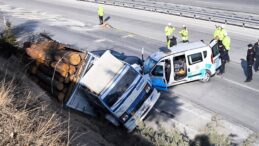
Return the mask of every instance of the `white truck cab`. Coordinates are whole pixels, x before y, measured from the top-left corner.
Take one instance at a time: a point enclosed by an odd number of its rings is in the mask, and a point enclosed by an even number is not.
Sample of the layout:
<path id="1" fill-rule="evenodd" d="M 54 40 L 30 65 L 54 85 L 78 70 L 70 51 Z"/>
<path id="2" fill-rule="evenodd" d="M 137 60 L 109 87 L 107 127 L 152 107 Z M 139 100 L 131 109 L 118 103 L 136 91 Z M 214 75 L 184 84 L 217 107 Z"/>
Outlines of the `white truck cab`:
<path id="1" fill-rule="evenodd" d="M 201 80 L 205 82 L 209 81 L 210 77 L 215 74 L 217 69 L 221 66 L 220 53 L 219 55 L 218 44 L 216 40 L 214 40 L 208 45 L 200 41 L 199 42 L 187 43 L 182 43 L 177 45 L 170 48 L 166 51 L 159 51 L 152 54 L 145 60 L 144 65 L 144 74 L 149 74 L 152 80 L 152 84 L 157 88 L 162 90 L 169 86 L 171 86 L 179 84 L 196 80 Z"/>
<path id="2" fill-rule="evenodd" d="M 88 62 L 85 68 L 85 72 L 79 82 L 78 86 L 75 90 L 73 95 L 71 96 L 66 105 L 71 108 L 78 110 L 91 115 L 95 115 L 96 113 L 100 113 L 109 121 L 115 125 L 119 125 L 121 124 L 125 127 L 130 131 L 134 130 L 137 124 L 137 122 L 143 120 L 152 108 L 158 99 L 160 95 L 157 90 L 152 87 L 151 81 L 148 75 L 144 76 L 135 70 L 132 66 L 127 63 L 117 59 L 108 51 L 107 51 L 99 58 L 90 53 L 88 57 L 93 59 L 88 59 Z"/>

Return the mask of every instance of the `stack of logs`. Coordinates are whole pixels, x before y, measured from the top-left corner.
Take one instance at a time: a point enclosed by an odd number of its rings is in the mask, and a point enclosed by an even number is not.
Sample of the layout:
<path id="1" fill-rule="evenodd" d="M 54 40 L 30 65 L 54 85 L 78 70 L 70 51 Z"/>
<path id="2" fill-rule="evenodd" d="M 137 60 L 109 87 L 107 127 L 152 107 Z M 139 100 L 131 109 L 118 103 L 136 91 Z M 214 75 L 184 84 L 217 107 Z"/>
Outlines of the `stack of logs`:
<path id="1" fill-rule="evenodd" d="M 44 40 L 36 43 L 27 43 L 23 46 L 25 46 L 26 53 L 31 61 L 29 71 L 33 80 L 45 90 L 62 103 L 68 99 L 73 91 L 75 85 L 79 78 L 82 71 L 82 67 L 84 63 L 85 57 L 86 59 L 86 54 L 75 50 L 74 49 L 70 49 L 65 45 L 52 40 Z"/>

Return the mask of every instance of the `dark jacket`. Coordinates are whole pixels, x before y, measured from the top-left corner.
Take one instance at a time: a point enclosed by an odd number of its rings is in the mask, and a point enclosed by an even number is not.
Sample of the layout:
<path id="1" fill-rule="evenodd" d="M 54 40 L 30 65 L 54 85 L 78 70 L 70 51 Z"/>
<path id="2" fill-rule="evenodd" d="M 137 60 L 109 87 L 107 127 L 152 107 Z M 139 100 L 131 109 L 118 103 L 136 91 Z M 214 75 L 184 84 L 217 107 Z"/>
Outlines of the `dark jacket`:
<path id="1" fill-rule="evenodd" d="M 220 57 L 222 60 L 226 60 L 227 58 L 227 54 L 226 50 L 224 46 L 221 42 L 219 42 L 218 47 L 220 55 Z"/>
<path id="2" fill-rule="evenodd" d="M 246 56 L 247 62 L 248 65 L 253 65 L 254 64 L 254 60 L 255 54 L 254 49 L 248 49 L 247 54 L 247 58 Z"/>
<path id="3" fill-rule="evenodd" d="M 256 56 L 259 56 L 259 43 L 257 41 L 254 45 L 255 53 Z"/>

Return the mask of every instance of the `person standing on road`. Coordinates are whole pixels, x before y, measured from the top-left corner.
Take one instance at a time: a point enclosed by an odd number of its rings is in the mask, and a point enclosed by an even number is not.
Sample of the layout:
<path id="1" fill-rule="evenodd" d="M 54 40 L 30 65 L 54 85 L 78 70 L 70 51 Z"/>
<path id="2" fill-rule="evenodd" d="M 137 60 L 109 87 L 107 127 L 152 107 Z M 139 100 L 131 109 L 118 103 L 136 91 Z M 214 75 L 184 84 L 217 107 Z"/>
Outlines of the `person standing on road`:
<path id="1" fill-rule="evenodd" d="M 171 23 L 168 23 L 167 27 L 166 25 L 164 32 L 165 30 L 166 40 L 167 45 L 168 44 L 170 39 L 173 35 L 173 33 L 175 30 L 175 29 L 172 25 Z"/>
<path id="2" fill-rule="evenodd" d="M 254 49 L 252 44 L 249 44 L 248 47 L 246 59 L 247 61 L 247 77 L 245 81 L 246 82 L 250 82 L 252 79 L 253 72 L 252 69 L 254 63 L 254 59 L 255 55 Z"/>
<path id="3" fill-rule="evenodd" d="M 229 52 L 231 44 L 231 40 L 226 31 L 223 39 L 222 42 L 222 43 L 224 47 L 226 50 L 226 62 L 230 62 Z"/>
<path id="4" fill-rule="evenodd" d="M 255 54 L 255 60 L 256 58 L 255 67 L 255 72 L 259 71 L 259 67 L 258 69 L 259 65 L 259 38 L 258 41 L 254 44 Z"/>
<path id="5" fill-rule="evenodd" d="M 103 24 L 104 10 L 103 6 L 101 5 L 99 5 L 98 8 L 98 13 L 100 24 L 101 26 Z"/>
<path id="6" fill-rule="evenodd" d="M 223 38 L 224 40 L 225 34 L 228 32 L 225 30 L 225 26 L 223 25 L 222 24 L 219 28 L 218 36 L 218 40 L 222 42 Z"/>
<path id="7" fill-rule="evenodd" d="M 219 43 L 219 48 L 218 46 L 221 60 L 221 65 L 219 73 L 216 75 L 221 75 L 226 72 L 225 71 L 226 57 L 227 59 L 226 54 L 226 50 L 223 44 L 221 43 Z"/>
<path id="8" fill-rule="evenodd" d="M 188 38 L 189 36 L 187 27 L 184 25 L 183 26 L 182 30 L 179 31 L 180 36 L 181 34 L 182 42 L 184 43 L 189 42 Z"/>
<path id="9" fill-rule="evenodd" d="M 216 40 L 220 39 L 219 38 L 220 27 L 216 24 L 215 26 L 216 28 L 213 34 L 213 38 Z"/>

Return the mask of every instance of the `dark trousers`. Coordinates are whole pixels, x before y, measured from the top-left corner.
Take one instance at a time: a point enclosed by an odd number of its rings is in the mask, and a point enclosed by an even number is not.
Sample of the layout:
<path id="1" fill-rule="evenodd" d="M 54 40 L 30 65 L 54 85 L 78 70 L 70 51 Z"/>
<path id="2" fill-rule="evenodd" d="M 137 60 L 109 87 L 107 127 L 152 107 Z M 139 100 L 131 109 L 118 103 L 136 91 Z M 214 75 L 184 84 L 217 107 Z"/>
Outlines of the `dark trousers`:
<path id="1" fill-rule="evenodd" d="M 251 65 L 247 64 L 247 80 L 252 80 L 252 74 L 253 76 L 252 67 L 254 65 Z"/>
<path id="2" fill-rule="evenodd" d="M 99 16 L 100 25 L 104 24 L 103 23 L 103 16 Z"/>
<path id="3" fill-rule="evenodd" d="M 255 71 L 258 71 L 259 70 L 258 66 L 259 68 L 259 55 L 255 56 L 256 59 L 255 64 Z"/>
<path id="4" fill-rule="evenodd" d="M 181 41 L 184 43 L 188 43 L 190 41 L 186 40 Z"/>
<path id="5" fill-rule="evenodd" d="M 220 72 L 222 75 L 225 71 L 225 68 L 226 60 L 222 59 L 221 58 L 221 63 Z"/>
<path id="6" fill-rule="evenodd" d="M 230 51 L 226 50 L 226 61 L 230 62 L 228 61 L 230 61 L 229 52 Z"/>

